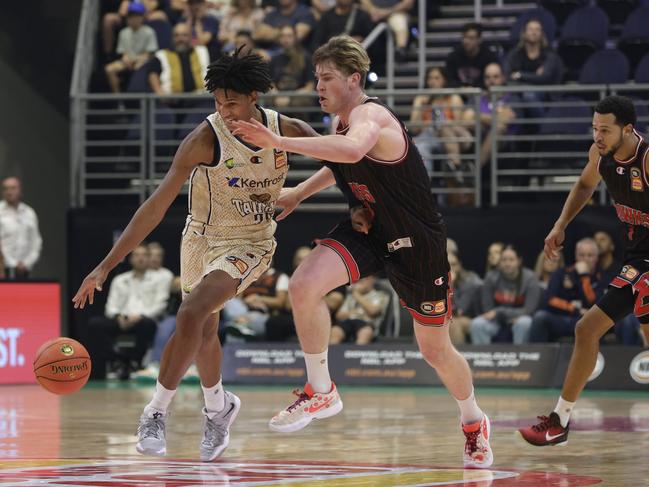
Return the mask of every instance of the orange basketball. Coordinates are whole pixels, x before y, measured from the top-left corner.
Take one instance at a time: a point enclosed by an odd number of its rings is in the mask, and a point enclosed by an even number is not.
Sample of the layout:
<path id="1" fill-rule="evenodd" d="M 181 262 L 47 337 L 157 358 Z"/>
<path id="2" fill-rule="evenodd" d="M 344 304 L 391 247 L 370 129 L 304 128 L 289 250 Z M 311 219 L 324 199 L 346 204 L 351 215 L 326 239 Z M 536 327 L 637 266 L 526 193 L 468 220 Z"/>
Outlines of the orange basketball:
<path id="1" fill-rule="evenodd" d="M 75 340 L 65 337 L 61 337 L 44 343 L 38 350 L 33 364 L 35 375 L 40 385 L 50 392 L 61 395 L 74 393 L 82 388 L 88 380 L 91 370 L 91 361 L 88 353 L 84 346 Z"/>

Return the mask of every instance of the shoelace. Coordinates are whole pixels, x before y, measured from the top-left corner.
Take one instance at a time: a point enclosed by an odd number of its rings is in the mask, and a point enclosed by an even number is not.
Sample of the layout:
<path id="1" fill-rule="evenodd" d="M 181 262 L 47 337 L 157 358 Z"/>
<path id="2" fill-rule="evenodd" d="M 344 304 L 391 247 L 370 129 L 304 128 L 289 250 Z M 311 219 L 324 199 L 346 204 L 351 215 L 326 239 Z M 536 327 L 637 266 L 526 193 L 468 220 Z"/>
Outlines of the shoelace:
<path id="1" fill-rule="evenodd" d="M 296 389 L 291 392 L 299 398 L 292 404 L 293 405 L 288 406 L 287 411 L 290 412 L 300 406 L 300 404 L 310 399 L 306 392 L 302 391 L 298 389 Z"/>
<path id="2" fill-rule="evenodd" d="M 140 437 L 154 437 L 158 439 L 161 439 L 161 434 L 164 430 L 164 423 L 162 419 L 151 418 L 147 418 L 145 421 L 140 423 L 138 427 L 137 435 Z"/>
<path id="3" fill-rule="evenodd" d="M 206 429 L 202 443 L 211 447 L 222 443 L 222 440 L 226 433 L 226 428 L 225 424 L 219 423 L 206 417 Z"/>
<path id="4" fill-rule="evenodd" d="M 466 439 L 465 452 L 470 455 L 478 450 L 477 441 L 481 432 L 480 428 L 474 432 L 464 432 Z"/>
<path id="5" fill-rule="evenodd" d="M 551 419 L 547 416 L 537 416 L 537 417 L 541 422 L 537 424 L 532 426 L 532 429 L 536 432 L 540 432 L 548 430 L 553 424 L 552 425 Z"/>

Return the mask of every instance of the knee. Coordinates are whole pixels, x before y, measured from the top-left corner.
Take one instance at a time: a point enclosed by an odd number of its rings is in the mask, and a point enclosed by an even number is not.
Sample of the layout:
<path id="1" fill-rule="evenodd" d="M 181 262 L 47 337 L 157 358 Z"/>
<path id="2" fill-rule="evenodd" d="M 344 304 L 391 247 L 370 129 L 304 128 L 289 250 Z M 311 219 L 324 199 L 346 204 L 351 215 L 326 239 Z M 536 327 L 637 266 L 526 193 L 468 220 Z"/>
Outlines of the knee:
<path id="1" fill-rule="evenodd" d="M 452 348 L 449 343 L 451 342 L 443 341 L 436 342 L 420 345 L 420 350 L 426 362 L 435 368 L 446 362 L 446 356 Z"/>
<path id="2" fill-rule="evenodd" d="M 575 330 L 575 340 L 581 342 L 598 342 L 599 338 L 595 332 L 595 327 L 589 325 L 587 321 L 582 318 L 576 323 Z"/>
<path id="3" fill-rule="evenodd" d="M 314 298 L 320 297 L 324 297 L 324 294 L 318 297 L 318 293 L 313 283 L 318 281 L 316 277 L 307 276 L 306 273 L 301 273 L 297 272 L 290 278 L 289 285 L 289 295 L 293 307 L 298 307 L 302 304 L 310 301 Z"/>
<path id="4" fill-rule="evenodd" d="M 199 333 L 199 329 L 204 320 L 204 316 L 199 311 L 196 307 L 190 305 L 186 305 L 185 302 L 179 308 L 176 318 L 176 332 L 181 335 Z"/>

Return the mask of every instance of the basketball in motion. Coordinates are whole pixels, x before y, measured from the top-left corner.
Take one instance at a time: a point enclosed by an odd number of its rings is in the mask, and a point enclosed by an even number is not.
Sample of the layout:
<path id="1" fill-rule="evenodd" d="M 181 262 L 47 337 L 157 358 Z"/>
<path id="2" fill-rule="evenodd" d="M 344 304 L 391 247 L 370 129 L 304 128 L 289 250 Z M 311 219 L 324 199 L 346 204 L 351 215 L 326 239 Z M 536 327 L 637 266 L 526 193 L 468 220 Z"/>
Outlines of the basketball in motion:
<path id="1" fill-rule="evenodd" d="M 62 395 L 74 393 L 79 390 L 86 384 L 91 372 L 91 360 L 85 347 L 76 340 L 64 337 L 60 337 L 44 343 L 37 352 L 33 363 L 35 376 L 41 386 L 53 393 Z"/>

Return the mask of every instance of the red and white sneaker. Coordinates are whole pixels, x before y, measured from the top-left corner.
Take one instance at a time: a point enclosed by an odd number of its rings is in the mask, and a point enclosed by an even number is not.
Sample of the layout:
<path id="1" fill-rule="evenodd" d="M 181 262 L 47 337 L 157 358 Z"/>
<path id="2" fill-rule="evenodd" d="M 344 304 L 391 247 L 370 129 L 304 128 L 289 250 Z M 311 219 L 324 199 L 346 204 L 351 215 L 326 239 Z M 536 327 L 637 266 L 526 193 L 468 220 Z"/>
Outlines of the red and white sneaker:
<path id="1" fill-rule="evenodd" d="M 462 424 L 462 429 L 466 439 L 463 460 L 465 468 L 489 468 L 493 462 L 493 454 L 489 444 L 490 432 L 490 420 L 484 413 L 483 417 L 480 421 L 470 424 Z"/>
<path id="2" fill-rule="evenodd" d="M 565 428 L 561 425 L 559 416 L 556 412 L 552 412 L 549 416 L 538 416 L 540 422 L 527 428 L 522 428 L 517 430 L 523 439 L 532 445 L 537 446 L 560 446 L 567 445 L 567 440 L 569 429 L 569 423 Z"/>
<path id="3" fill-rule="evenodd" d="M 314 419 L 324 419 L 338 414 L 343 408 L 343 404 L 336 387 L 333 383 L 329 393 L 315 393 L 308 382 L 302 391 L 297 389 L 292 392 L 299 398 L 296 401 L 273 417 L 269 423 L 270 429 L 277 432 L 293 432 L 301 429 L 305 427 Z"/>

